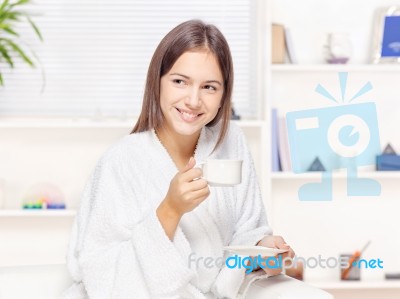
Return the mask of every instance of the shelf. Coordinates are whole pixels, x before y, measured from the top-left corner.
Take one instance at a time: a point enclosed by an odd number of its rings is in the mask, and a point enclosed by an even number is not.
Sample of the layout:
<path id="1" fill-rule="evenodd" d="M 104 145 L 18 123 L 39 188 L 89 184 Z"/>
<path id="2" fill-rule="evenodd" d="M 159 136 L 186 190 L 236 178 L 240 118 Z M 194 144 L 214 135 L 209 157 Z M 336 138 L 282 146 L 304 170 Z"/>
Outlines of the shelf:
<path id="1" fill-rule="evenodd" d="M 322 174 L 321 172 L 314 172 L 302 173 L 298 174 L 290 172 L 271 172 L 271 178 L 275 180 L 298 179 L 316 179 L 321 178 Z M 382 179 L 400 179 L 400 171 L 372 171 L 368 172 L 358 172 L 359 177 L 367 178 Z M 332 178 L 337 179 L 347 179 L 347 172 L 335 172 L 332 174 Z"/>
<path id="2" fill-rule="evenodd" d="M 12 209 L 6 210 L 7 209 L 1 210 L 0 208 L 0 218 L 9 217 L 75 217 L 76 213 L 76 210 L 21 210 L 16 210 L 18 209 L 10 210 Z"/>
<path id="3" fill-rule="evenodd" d="M 359 64 L 361 65 L 354 64 L 334 64 L 303 64 L 276 64 L 271 66 L 271 70 L 274 72 L 336 72 L 340 71 L 363 72 L 400 72 L 400 64 Z"/>
<path id="4" fill-rule="evenodd" d="M 132 129 L 136 123 L 136 119 L 126 120 L 105 118 L 101 120 L 88 119 L 56 118 L 0 118 L 0 129 L 94 129 Z M 265 122 L 260 120 L 240 120 L 233 122 L 244 128 L 261 128 Z"/>
<path id="5" fill-rule="evenodd" d="M 134 128 L 135 120 L 126 121 L 114 119 L 108 119 L 98 120 L 90 119 L 54 118 L 0 118 L 0 129 L 52 129 L 50 128 L 59 129 L 68 129 L 87 128 L 89 129 L 94 128 Z"/>
<path id="6" fill-rule="evenodd" d="M 360 281 L 304 281 L 307 283 L 316 287 L 323 289 L 332 289 L 330 290 L 337 289 L 400 289 L 400 280 L 379 280 L 369 281 L 364 280 Z"/>

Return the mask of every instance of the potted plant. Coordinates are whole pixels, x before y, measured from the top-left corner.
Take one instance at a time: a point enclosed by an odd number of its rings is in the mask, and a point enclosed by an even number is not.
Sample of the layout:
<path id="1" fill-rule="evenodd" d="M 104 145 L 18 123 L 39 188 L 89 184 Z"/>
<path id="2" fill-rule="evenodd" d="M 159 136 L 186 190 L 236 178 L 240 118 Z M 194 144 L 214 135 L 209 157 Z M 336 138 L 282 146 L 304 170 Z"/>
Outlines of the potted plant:
<path id="1" fill-rule="evenodd" d="M 43 41 L 41 33 L 26 11 L 20 10 L 20 8 L 29 3 L 32 0 L 20 0 L 12 3 L 8 0 L 3 0 L 0 5 L 0 66 L 3 62 L 11 68 L 14 68 L 14 58 L 19 57 L 27 64 L 32 67 L 36 67 L 33 59 L 29 56 L 21 45 L 23 42 L 20 37 L 20 34 L 17 32 L 16 25 L 22 22 L 28 22 L 39 39 Z M 4 84 L 2 73 L 0 68 L 0 87 Z M 31 51 L 31 55 L 35 57 L 35 53 Z"/>

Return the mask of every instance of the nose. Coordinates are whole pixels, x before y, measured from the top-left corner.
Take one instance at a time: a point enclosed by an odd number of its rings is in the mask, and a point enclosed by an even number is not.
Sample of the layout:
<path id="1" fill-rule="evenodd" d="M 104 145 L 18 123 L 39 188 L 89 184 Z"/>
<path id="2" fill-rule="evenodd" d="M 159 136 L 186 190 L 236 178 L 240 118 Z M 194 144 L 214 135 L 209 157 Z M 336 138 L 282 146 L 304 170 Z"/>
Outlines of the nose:
<path id="1" fill-rule="evenodd" d="M 190 91 L 190 92 L 185 99 L 185 103 L 188 107 L 195 108 L 199 108 L 201 104 L 200 92 L 199 91 L 197 88 L 192 88 Z"/>

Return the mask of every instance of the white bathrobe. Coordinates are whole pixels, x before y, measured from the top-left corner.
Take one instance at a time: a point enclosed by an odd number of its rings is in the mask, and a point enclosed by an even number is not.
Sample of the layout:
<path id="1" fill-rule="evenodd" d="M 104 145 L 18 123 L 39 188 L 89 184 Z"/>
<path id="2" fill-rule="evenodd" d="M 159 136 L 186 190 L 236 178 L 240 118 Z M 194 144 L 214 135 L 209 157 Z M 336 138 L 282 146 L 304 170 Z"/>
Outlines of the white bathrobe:
<path id="1" fill-rule="evenodd" d="M 107 151 L 98 162 L 85 189 L 73 231 L 68 257 L 68 268 L 75 283 L 64 293 L 63 298 L 79 299 L 84 298 L 98 299 L 107 298 L 135 299 L 152 298 L 236 298 L 245 276 L 245 269 L 230 269 L 224 265 L 220 268 L 213 263 L 214 267 L 205 267 L 204 258 L 221 259 L 224 255 L 223 246 L 232 245 L 255 245 L 265 234 L 271 234 L 271 230 L 268 226 L 252 159 L 243 132 L 232 122 L 222 145 L 212 153 L 213 149 L 218 137 L 219 127 L 203 128 L 199 140 L 195 154 L 195 160 L 199 163 L 209 158 L 243 159 L 242 183 L 234 187 L 210 187 L 210 196 L 196 208 L 183 216 L 172 241 L 166 235 L 156 215 L 156 209 L 167 193 L 171 179 L 177 174 L 177 168 L 153 131 L 132 134 L 124 137 Z M 190 255 L 193 260 L 200 262 L 189 262 Z"/>

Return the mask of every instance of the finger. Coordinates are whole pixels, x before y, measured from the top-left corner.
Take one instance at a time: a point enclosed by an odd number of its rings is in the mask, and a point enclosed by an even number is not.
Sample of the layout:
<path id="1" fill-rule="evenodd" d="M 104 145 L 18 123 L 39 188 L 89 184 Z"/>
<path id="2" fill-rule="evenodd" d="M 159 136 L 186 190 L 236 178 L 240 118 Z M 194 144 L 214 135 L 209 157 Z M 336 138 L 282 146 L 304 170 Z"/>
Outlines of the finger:
<path id="1" fill-rule="evenodd" d="M 190 191 L 195 191 L 200 190 L 206 188 L 208 189 L 208 185 L 206 180 L 201 178 L 193 181 L 189 183 L 189 187 Z"/>
<path id="2" fill-rule="evenodd" d="M 285 252 L 285 253 L 280 254 L 277 256 L 281 255 L 282 259 L 282 260 L 286 258 L 290 257 L 289 254 L 289 252 Z"/>
<path id="3" fill-rule="evenodd" d="M 203 173 L 201 169 L 199 168 L 194 168 L 190 169 L 183 174 L 182 173 L 182 177 L 183 181 L 190 182 L 197 179 L 201 178 Z"/>
<path id="4" fill-rule="evenodd" d="M 209 196 L 210 192 L 208 187 L 200 190 L 194 191 L 192 193 L 192 199 L 194 202 L 194 203 L 198 205 L 199 204 L 203 201 Z"/>
<path id="5" fill-rule="evenodd" d="M 191 169 L 195 166 L 196 162 L 194 158 L 192 157 L 191 157 L 188 162 L 185 166 L 185 167 L 179 172 L 184 173 Z"/>
<path id="6" fill-rule="evenodd" d="M 295 257 L 295 253 L 293 249 L 290 248 L 288 254 L 291 258 Z"/>
<path id="7" fill-rule="evenodd" d="M 275 236 L 274 240 L 275 246 L 276 248 L 283 249 L 289 249 L 290 246 L 287 244 L 286 243 L 284 239 L 280 236 Z"/>

